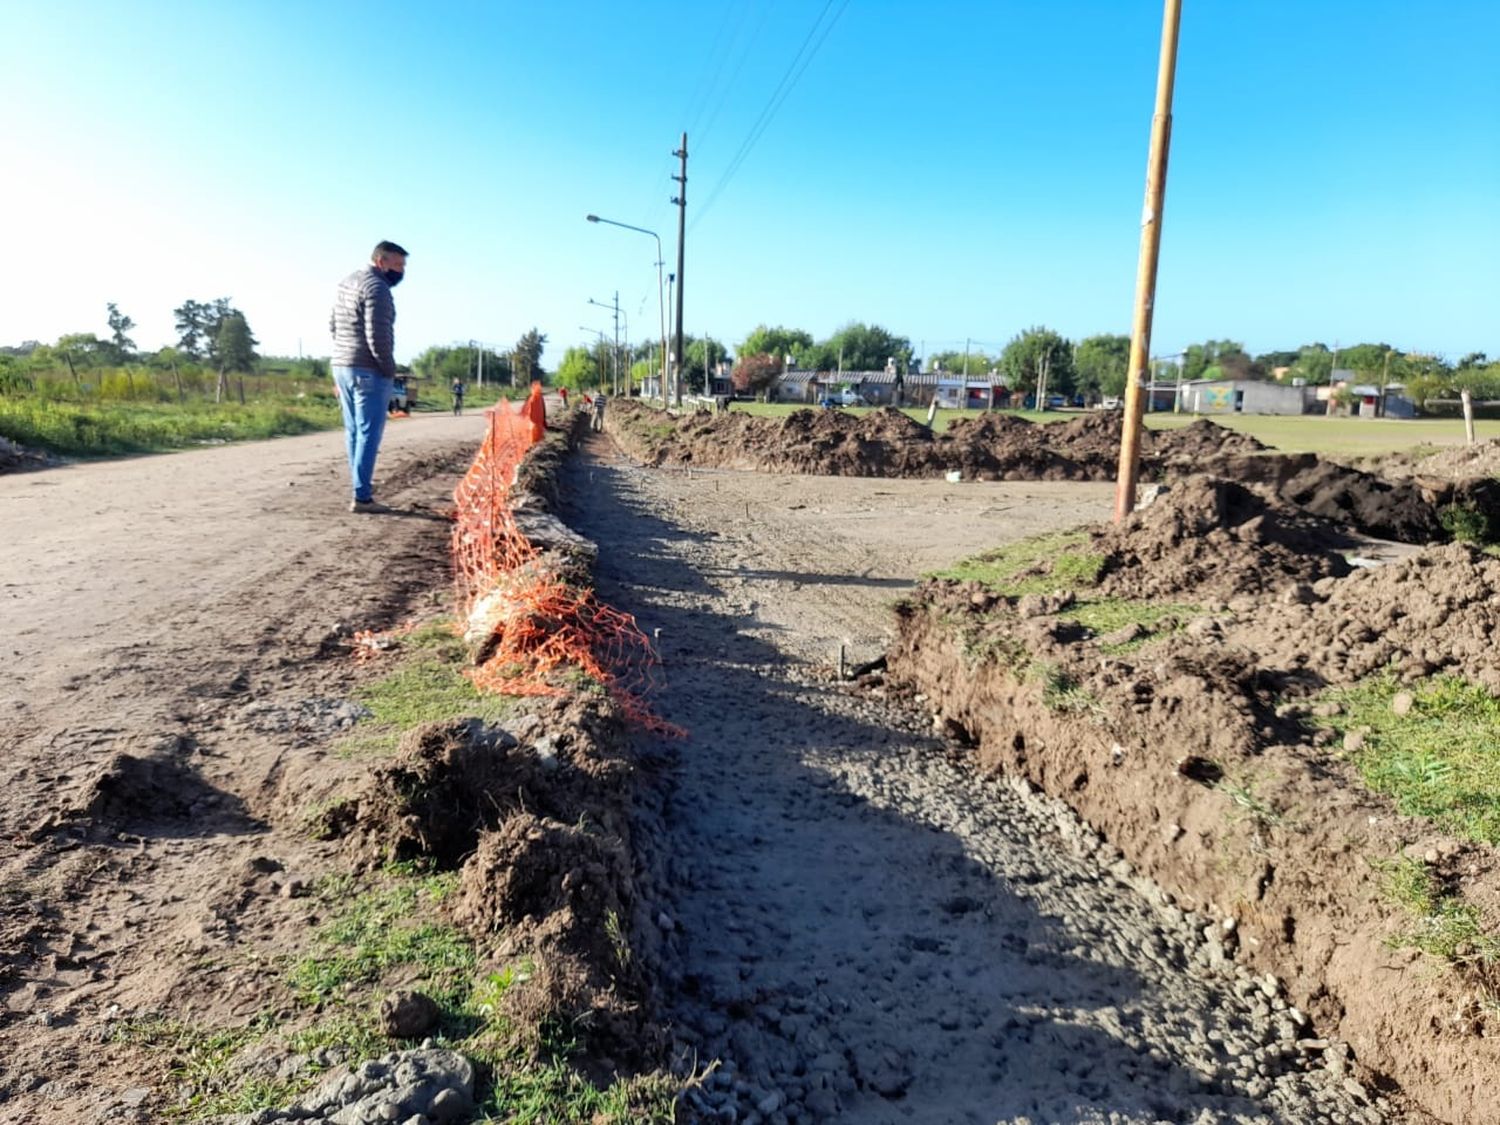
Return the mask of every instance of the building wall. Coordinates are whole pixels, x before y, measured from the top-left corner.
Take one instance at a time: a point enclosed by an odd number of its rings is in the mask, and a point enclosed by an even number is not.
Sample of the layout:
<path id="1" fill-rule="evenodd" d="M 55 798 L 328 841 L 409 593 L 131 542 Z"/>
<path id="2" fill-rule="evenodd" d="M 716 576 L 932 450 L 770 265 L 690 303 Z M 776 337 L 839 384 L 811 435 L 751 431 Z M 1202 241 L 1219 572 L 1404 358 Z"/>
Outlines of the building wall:
<path id="1" fill-rule="evenodd" d="M 1248 380 L 1225 380 L 1191 384 L 1184 387 L 1184 409 L 1195 413 L 1208 414 L 1246 413 L 1268 415 L 1300 415 L 1305 411 L 1305 388 Z"/>

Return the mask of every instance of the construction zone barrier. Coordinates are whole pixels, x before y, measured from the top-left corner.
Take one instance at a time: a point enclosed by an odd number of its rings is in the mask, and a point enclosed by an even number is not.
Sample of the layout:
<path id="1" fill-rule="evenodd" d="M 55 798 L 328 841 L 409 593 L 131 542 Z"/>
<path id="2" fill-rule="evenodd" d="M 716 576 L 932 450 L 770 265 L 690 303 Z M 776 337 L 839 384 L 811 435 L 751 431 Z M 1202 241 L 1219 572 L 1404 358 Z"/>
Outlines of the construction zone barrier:
<path id="1" fill-rule="evenodd" d="M 455 491 L 456 514 L 452 538 L 452 557 L 464 636 L 474 663 L 467 676 L 482 690 L 518 696 L 556 695 L 564 691 L 559 679 L 573 669 L 601 683 L 631 719 L 650 729 L 668 733 L 675 729 L 655 715 L 647 701 L 656 686 L 656 654 L 632 616 L 600 602 L 586 582 L 568 580 L 574 566 L 565 550 L 540 548 L 519 526 L 515 489 L 526 452 L 543 437 L 539 396 L 536 404 L 523 404 L 519 413 L 503 402 L 487 411 L 487 430 L 481 447 Z"/>

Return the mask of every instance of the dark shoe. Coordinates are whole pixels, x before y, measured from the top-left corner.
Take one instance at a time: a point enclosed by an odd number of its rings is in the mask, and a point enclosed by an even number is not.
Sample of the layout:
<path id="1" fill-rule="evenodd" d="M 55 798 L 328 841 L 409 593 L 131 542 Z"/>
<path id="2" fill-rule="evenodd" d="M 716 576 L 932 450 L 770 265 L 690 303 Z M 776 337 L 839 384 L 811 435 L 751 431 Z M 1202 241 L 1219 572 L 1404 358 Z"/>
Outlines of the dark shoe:
<path id="1" fill-rule="evenodd" d="M 383 514 L 392 511 L 389 507 L 374 500 L 363 501 L 355 499 L 350 502 L 349 509 L 350 513 L 367 514 Z"/>

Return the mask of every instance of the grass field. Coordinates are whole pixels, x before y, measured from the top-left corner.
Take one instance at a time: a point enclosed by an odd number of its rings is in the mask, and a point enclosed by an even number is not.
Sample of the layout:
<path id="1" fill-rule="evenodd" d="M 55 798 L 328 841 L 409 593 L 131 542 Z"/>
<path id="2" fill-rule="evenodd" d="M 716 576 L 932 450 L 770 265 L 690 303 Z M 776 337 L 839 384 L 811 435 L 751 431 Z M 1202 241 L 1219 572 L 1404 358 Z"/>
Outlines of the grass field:
<path id="1" fill-rule="evenodd" d="M 221 403 L 194 397 L 183 403 L 90 398 L 68 399 L 32 394 L 0 397 L 0 435 L 24 447 L 70 457 L 102 457 L 159 452 L 230 441 L 254 440 L 336 428 L 342 424 L 331 382 L 300 397 L 289 394 L 269 394 L 240 403 L 236 395 Z M 451 398 L 423 384 L 419 412 L 449 410 Z M 506 388 L 475 388 L 466 398 L 466 409 L 476 410 L 492 404 Z"/>
<path id="2" fill-rule="evenodd" d="M 1226 427 L 1250 434 L 1275 449 L 1290 452 L 1313 452 L 1343 456 L 1375 455 L 1414 448 L 1463 444 L 1464 427 L 1460 419 L 1373 420 L 1346 417 L 1230 415 L 1209 419 Z M 733 410 L 780 418 L 794 411 L 815 408 L 791 404 L 734 403 Z M 1181 428 L 1196 420 L 1192 414 L 1147 414 L 1145 423 L 1149 429 Z M 1015 416 L 1038 422 L 1061 422 L 1080 416 L 1084 411 L 1011 411 Z M 942 432 L 954 419 L 979 416 L 979 411 L 939 410 L 935 428 Z M 1500 438 L 1500 420 L 1479 420 L 1475 422 L 1478 440 Z M 926 408 L 909 407 L 902 412 L 925 423 Z M 847 408 L 851 414 L 868 413 L 872 408 Z"/>

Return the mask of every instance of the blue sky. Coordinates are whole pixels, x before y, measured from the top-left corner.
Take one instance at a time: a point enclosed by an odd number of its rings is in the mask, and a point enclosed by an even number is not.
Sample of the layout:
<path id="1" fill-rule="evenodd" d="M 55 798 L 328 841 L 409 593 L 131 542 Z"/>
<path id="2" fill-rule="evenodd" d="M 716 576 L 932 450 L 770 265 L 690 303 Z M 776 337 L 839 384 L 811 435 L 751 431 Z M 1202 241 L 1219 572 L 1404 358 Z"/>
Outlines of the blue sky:
<path id="1" fill-rule="evenodd" d="M 993 350 L 1033 323 L 1073 336 L 1128 330 L 1161 16 L 1160 0 L 1054 0 L 910 3 L 893 0 L 703 0 L 699 3 L 347 3 L 12 0 L 0 14 L 0 141 L 8 158 L 0 186 L 7 246 L 0 343 L 104 329 L 106 300 L 135 318 L 141 347 L 172 342 L 171 307 L 227 294 L 247 313 L 265 352 L 324 354 L 331 288 L 382 237 L 405 243 L 414 257 L 398 297 L 398 350 L 405 359 L 430 344 L 475 338 L 506 346 L 534 324 L 549 336 L 547 367 L 610 315 L 586 302 L 619 296 L 632 339 L 658 335 L 655 244 L 647 237 L 584 222 L 586 212 L 657 230 L 675 268 L 674 147 L 690 132 L 685 329 L 736 343 L 759 322 L 802 327 L 821 338 L 852 319 L 882 324 L 929 353 L 975 340 Z M 1186 0 L 1153 351 L 1163 355 L 1204 338 L 1239 338 L 1253 350 L 1373 339 L 1456 357 L 1473 349 L 1500 355 L 1500 73 L 1500 5 L 1491 0 Z M 724 174 L 791 67 L 801 74 L 732 178 Z"/>

